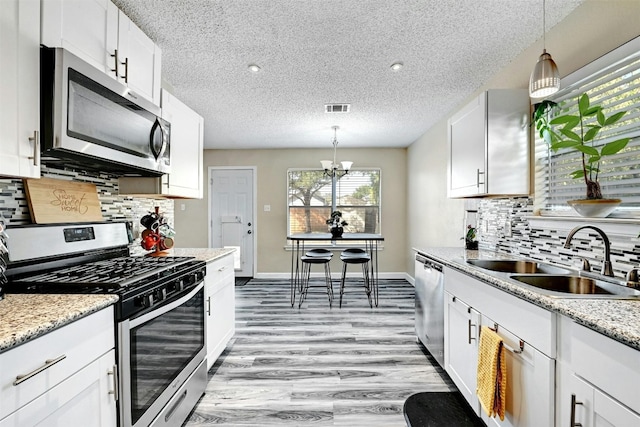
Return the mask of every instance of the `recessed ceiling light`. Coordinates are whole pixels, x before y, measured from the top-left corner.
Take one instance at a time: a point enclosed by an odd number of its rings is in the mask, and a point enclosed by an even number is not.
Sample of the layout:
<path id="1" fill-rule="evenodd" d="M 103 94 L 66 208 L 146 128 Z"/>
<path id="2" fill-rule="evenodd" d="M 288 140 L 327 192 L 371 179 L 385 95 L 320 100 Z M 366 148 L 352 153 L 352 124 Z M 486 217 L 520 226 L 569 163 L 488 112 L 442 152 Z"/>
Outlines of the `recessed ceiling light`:
<path id="1" fill-rule="evenodd" d="M 403 63 L 401 62 L 396 62 L 391 65 L 391 70 L 394 71 L 398 71 L 403 68 Z"/>
<path id="2" fill-rule="evenodd" d="M 260 71 L 261 69 L 258 65 L 254 64 L 250 64 L 248 67 L 248 68 L 251 72 L 256 73 Z"/>

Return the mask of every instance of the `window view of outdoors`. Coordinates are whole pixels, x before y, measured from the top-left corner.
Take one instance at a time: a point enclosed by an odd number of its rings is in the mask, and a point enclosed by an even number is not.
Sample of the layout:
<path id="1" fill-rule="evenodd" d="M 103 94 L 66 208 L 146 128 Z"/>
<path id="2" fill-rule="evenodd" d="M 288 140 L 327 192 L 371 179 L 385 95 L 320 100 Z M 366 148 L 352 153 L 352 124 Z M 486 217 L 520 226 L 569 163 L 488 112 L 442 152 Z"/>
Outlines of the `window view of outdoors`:
<path id="1" fill-rule="evenodd" d="M 290 169 L 288 173 L 288 196 L 289 234 L 302 233 L 328 233 L 328 227 L 326 221 L 331 215 L 332 184 L 331 177 L 326 175 L 323 170 L 302 170 Z M 338 177 L 336 187 L 336 207 L 342 214 L 342 218 L 349 224 L 343 228 L 348 233 L 380 233 L 380 170 L 351 170 L 348 174 Z"/>

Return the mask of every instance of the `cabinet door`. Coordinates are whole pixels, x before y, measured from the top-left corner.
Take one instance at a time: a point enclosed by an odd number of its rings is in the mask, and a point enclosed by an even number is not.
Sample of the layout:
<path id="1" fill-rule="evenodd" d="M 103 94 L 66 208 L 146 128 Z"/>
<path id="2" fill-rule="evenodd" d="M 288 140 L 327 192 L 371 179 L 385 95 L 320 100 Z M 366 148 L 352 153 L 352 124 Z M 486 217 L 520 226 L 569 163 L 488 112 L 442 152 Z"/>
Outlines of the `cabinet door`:
<path id="1" fill-rule="evenodd" d="M 625 427 L 640 426 L 640 415 L 632 411 L 610 396 L 575 375 L 572 378 L 570 392 L 565 397 L 565 402 L 560 402 L 560 404 L 568 406 L 570 415 L 566 425 L 575 426 L 582 425 L 582 427 Z M 571 419 L 571 413 L 573 413 L 573 419 Z M 573 394 L 574 399 L 570 398 Z M 573 411 L 570 410 L 573 405 Z"/>
<path id="2" fill-rule="evenodd" d="M 205 339 L 207 351 L 207 371 L 213 365 L 224 349 L 235 332 L 235 281 L 232 255 L 228 255 L 207 265 L 207 273 L 205 277 Z"/>
<path id="3" fill-rule="evenodd" d="M 478 336 L 480 317 L 479 313 L 458 298 L 447 292 L 445 296 L 446 303 L 445 310 L 445 369 L 459 390 L 475 412 L 479 414 L 479 402 L 476 394 L 477 378 L 477 364 Z"/>
<path id="4" fill-rule="evenodd" d="M 497 325 L 497 332 L 503 340 L 507 370 L 506 411 L 505 418 L 502 422 L 499 417 L 490 418 L 482 411 L 482 419 L 489 426 L 529 427 L 552 426 L 554 422 L 555 361 L 540 352 L 527 343 L 523 342 L 521 347 L 519 338 L 501 325 Z M 497 323 L 483 315 L 481 324 L 495 329 Z"/>
<path id="5" fill-rule="evenodd" d="M 161 68 L 160 70 L 161 52 L 154 42 L 121 11 L 119 11 L 118 26 L 118 49 L 120 62 L 120 80 L 133 91 L 151 101 L 156 105 L 160 105 Z"/>
<path id="6" fill-rule="evenodd" d="M 82 426 L 91 427 L 112 427 L 117 425 L 117 413 L 115 396 L 114 392 L 116 383 L 114 372 L 115 366 L 115 349 L 107 353 L 50 390 L 0 421 L 0 427 L 22 427 L 39 425 L 64 427 L 76 425 L 81 422 Z"/>
<path id="7" fill-rule="evenodd" d="M 2 62 L 0 69 L 0 143 L 0 176 L 40 177 L 39 147 L 38 132 L 40 127 L 39 120 L 39 46 L 40 2 L 36 0 L 8 0 L 2 2 L 0 9 L 0 55 Z"/>
<path id="8" fill-rule="evenodd" d="M 171 123 L 170 143 L 171 151 L 170 150 L 171 173 L 162 178 L 167 187 L 166 191 L 168 195 L 195 198 L 203 198 L 203 118 L 167 91 L 162 90 L 162 116 Z"/>
<path id="9" fill-rule="evenodd" d="M 99 69 L 115 78 L 116 74 L 116 59 L 118 20 L 118 8 L 109 0 L 86 0 L 82 1 L 74 0 L 44 0 L 42 4 L 42 29 L 41 40 L 43 45 L 50 47 L 62 47 Z"/>
<path id="10" fill-rule="evenodd" d="M 449 168 L 448 175 L 449 185 L 448 197 L 458 197 L 486 194 L 486 138 L 487 134 L 486 125 L 486 93 L 483 93 L 475 100 L 470 103 L 452 117 L 448 123 L 449 159 Z"/>

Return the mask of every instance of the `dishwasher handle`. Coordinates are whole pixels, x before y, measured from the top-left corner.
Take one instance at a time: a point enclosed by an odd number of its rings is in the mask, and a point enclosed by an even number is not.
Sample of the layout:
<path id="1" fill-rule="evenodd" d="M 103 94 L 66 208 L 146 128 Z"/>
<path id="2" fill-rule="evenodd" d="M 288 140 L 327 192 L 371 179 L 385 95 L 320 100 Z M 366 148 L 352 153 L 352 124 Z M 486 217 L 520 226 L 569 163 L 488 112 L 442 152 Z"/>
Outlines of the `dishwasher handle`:
<path id="1" fill-rule="evenodd" d="M 425 257 L 418 254 L 417 256 L 416 254 L 416 261 L 423 264 L 423 268 L 426 270 L 430 270 L 432 271 L 434 270 L 440 273 L 444 272 L 443 271 L 443 266 L 440 264 L 430 259 Z"/>

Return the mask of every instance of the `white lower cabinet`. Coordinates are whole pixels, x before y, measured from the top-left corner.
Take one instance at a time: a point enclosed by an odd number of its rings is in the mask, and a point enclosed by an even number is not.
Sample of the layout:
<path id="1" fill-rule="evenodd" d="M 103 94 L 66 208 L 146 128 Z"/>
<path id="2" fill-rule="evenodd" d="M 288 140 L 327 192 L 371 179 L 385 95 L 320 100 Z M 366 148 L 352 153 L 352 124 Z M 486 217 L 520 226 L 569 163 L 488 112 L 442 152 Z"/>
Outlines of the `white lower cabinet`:
<path id="1" fill-rule="evenodd" d="M 459 271 L 445 268 L 445 369 L 471 407 L 488 426 L 538 427 L 554 425 L 555 377 L 555 315 Z M 505 418 L 502 422 L 499 417 L 491 418 L 481 409 L 476 392 L 477 382 L 478 345 L 481 325 L 496 329 L 505 344 L 507 371 L 506 410 Z M 531 343 L 535 343 L 547 351 L 542 351 Z"/>
<path id="2" fill-rule="evenodd" d="M 208 264 L 205 279 L 205 342 L 207 353 L 207 371 L 211 368 L 235 333 L 235 281 L 233 259 L 233 255 L 229 254 Z"/>
<path id="3" fill-rule="evenodd" d="M 82 426 L 112 427 L 117 425 L 115 348 L 113 306 L 92 314 L 17 347 L 0 354 L 0 427 L 56 426 L 65 427 L 75 425 L 82 419 Z"/>
<path id="4" fill-rule="evenodd" d="M 117 426 L 116 409 L 116 404 L 113 394 L 115 384 L 114 380 L 113 371 L 115 364 L 115 351 L 111 350 L 100 358 L 77 372 L 70 377 L 4 419 L 0 421 L 0 427 L 52 426 L 61 427 L 75 426 L 81 421 L 82 427 L 113 427 Z"/>
<path id="5" fill-rule="evenodd" d="M 460 299 L 446 292 L 445 297 L 445 334 L 444 338 L 445 344 L 445 369 L 459 390 L 475 412 L 479 415 L 480 407 L 476 392 L 477 380 L 478 328 L 480 321 L 480 314 Z"/>
<path id="6" fill-rule="evenodd" d="M 640 425 L 640 352 L 583 326 L 577 324 L 570 319 L 561 316 L 559 340 L 561 344 L 559 351 L 559 363 L 557 413 L 556 426 L 609 427 L 635 427 Z"/>
<path id="7" fill-rule="evenodd" d="M 501 421 L 499 417 L 490 418 L 481 410 L 481 417 L 488 426 L 531 427 L 553 426 L 555 414 L 553 405 L 555 381 L 555 360 L 550 358 L 519 338 L 504 327 L 495 323 L 492 319 L 483 315 L 481 325 L 497 329 L 497 333 L 503 339 L 507 369 L 506 410 L 505 419 Z"/>
<path id="8" fill-rule="evenodd" d="M 640 426 L 640 415 L 632 411 L 613 398 L 577 376 L 572 376 L 571 380 L 571 384 L 568 391 L 568 396 L 565 395 L 565 401 L 560 403 L 569 409 L 569 413 L 567 421 L 558 425 L 590 427 L 633 427 Z"/>

